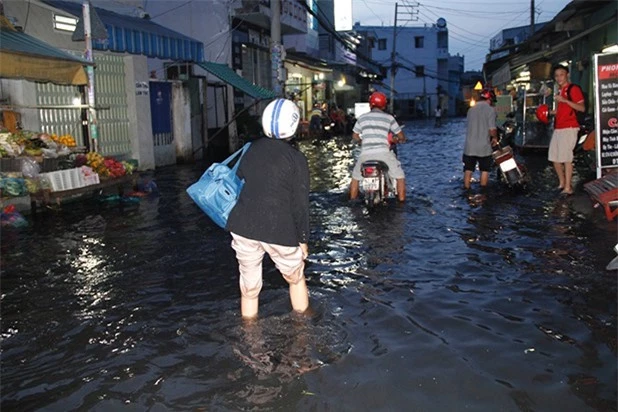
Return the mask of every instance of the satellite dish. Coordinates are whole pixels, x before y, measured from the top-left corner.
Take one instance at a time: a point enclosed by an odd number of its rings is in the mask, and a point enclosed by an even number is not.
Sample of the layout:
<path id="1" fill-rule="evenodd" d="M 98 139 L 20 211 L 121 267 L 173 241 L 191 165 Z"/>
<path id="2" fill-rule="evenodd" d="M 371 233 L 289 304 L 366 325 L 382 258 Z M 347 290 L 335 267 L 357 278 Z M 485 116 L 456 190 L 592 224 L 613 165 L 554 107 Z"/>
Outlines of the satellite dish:
<path id="1" fill-rule="evenodd" d="M 437 21 L 437 27 L 440 28 L 445 28 L 446 26 L 446 20 L 443 18 L 439 18 Z"/>

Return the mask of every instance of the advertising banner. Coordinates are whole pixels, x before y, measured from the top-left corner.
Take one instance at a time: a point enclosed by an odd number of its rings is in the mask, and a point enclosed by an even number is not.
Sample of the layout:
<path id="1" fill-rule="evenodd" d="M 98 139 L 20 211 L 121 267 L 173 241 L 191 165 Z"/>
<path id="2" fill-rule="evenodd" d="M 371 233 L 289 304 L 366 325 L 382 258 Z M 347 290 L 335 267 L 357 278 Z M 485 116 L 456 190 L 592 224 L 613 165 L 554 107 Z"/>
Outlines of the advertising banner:
<path id="1" fill-rule="evenodd" d="M 597 159 L 597 178 L 602 177 L 602 169 L 607 168 L 618 168 L 618 53 L 608 53 L 594 55 L 595 67 L 595 82 L 596 100 L 595 111 Z"/>

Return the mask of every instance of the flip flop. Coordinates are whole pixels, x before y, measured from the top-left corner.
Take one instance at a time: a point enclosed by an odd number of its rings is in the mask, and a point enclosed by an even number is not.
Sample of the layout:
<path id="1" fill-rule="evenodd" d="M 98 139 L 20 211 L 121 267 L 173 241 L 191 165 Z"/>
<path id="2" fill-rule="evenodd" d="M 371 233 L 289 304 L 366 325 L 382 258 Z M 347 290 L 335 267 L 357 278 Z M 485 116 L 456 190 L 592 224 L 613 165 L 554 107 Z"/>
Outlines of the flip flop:
<path id="1" fill-rule="evenodd" d="M 564 191 L 564 190 L 560 193 L 562 197 L 563 196 L 569 196 L 573 194 L 573 191 Z"/>

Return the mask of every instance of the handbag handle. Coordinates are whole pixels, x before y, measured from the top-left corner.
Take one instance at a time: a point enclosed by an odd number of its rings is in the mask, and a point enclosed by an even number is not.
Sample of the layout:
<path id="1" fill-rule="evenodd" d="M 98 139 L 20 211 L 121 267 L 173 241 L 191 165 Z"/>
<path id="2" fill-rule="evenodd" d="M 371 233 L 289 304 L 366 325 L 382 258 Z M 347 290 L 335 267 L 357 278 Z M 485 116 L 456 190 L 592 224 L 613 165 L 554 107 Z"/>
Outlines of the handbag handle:
<path id="1" fill-rule="evenodd" d="M 240 152 L 240 156 L 231 170 L 235 173 L 239 167 L 240 161 L 248 149 L 252 142 L 248 142 L 240 149 L 228 157 L 222 164 L 227 166 Z"/>

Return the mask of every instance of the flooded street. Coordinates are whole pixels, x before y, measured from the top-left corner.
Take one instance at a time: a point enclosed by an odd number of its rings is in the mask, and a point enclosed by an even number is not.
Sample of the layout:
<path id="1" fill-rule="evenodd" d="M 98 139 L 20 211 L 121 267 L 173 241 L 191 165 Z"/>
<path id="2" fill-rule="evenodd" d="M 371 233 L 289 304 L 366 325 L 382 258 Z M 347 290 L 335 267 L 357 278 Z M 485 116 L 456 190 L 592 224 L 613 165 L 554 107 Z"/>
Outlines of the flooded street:
<path id="1" fill-rule="evenodd" d="M 558 184 L 544 154 L 528 154 L 524 160 L 533 179 L 526 193 L 511 193 L 498 184 L 493 173 L 487 193 L 479 193 L 477 182 L 470 193 L 464 192 L 461 159 L 466 120 L 450 119 L 439 129 L 430 122 L 411 122 L 404 128 L 409 141 L 398 149 L 407 180 L 408 198 L 405 204 L 389 204 L 369 214 L 361 204 L 346 200 L 349 177 L 358 148 L 348 137 L 324 142 L 300 141 L 299 147 L 309 159 L 312 180 L 310 257 L 306 269 L 312 310 L 305 316 L 291 314 L 286 284 L 269 260 L 264 266 L 264 287 L 260 297 L 260 320 L 245 326 L 240 319 L 237 263 L 227 234 L 209 220 L 184 192 L 202 173 L 204 165 L 185 165 L 158 170 L 153 174 L 161 194 L 144 198 L 139 205 L 118 206 L 87 201 L 65 205 L 62 212 L 41 215 L 26 228 L 1 230 L 1 410 L 31 411 L 303 410 L 320 411 L 398 410 L 425 411 L 616 411 L 617 387 L 617 275 L 604 269 L 615 254 L 616 222 L 606 222 L 602 211 L 593 209 L 582 188 L 583 176 L 576 176 L 577 195 L 562 199 L 554 189 Z"/>

